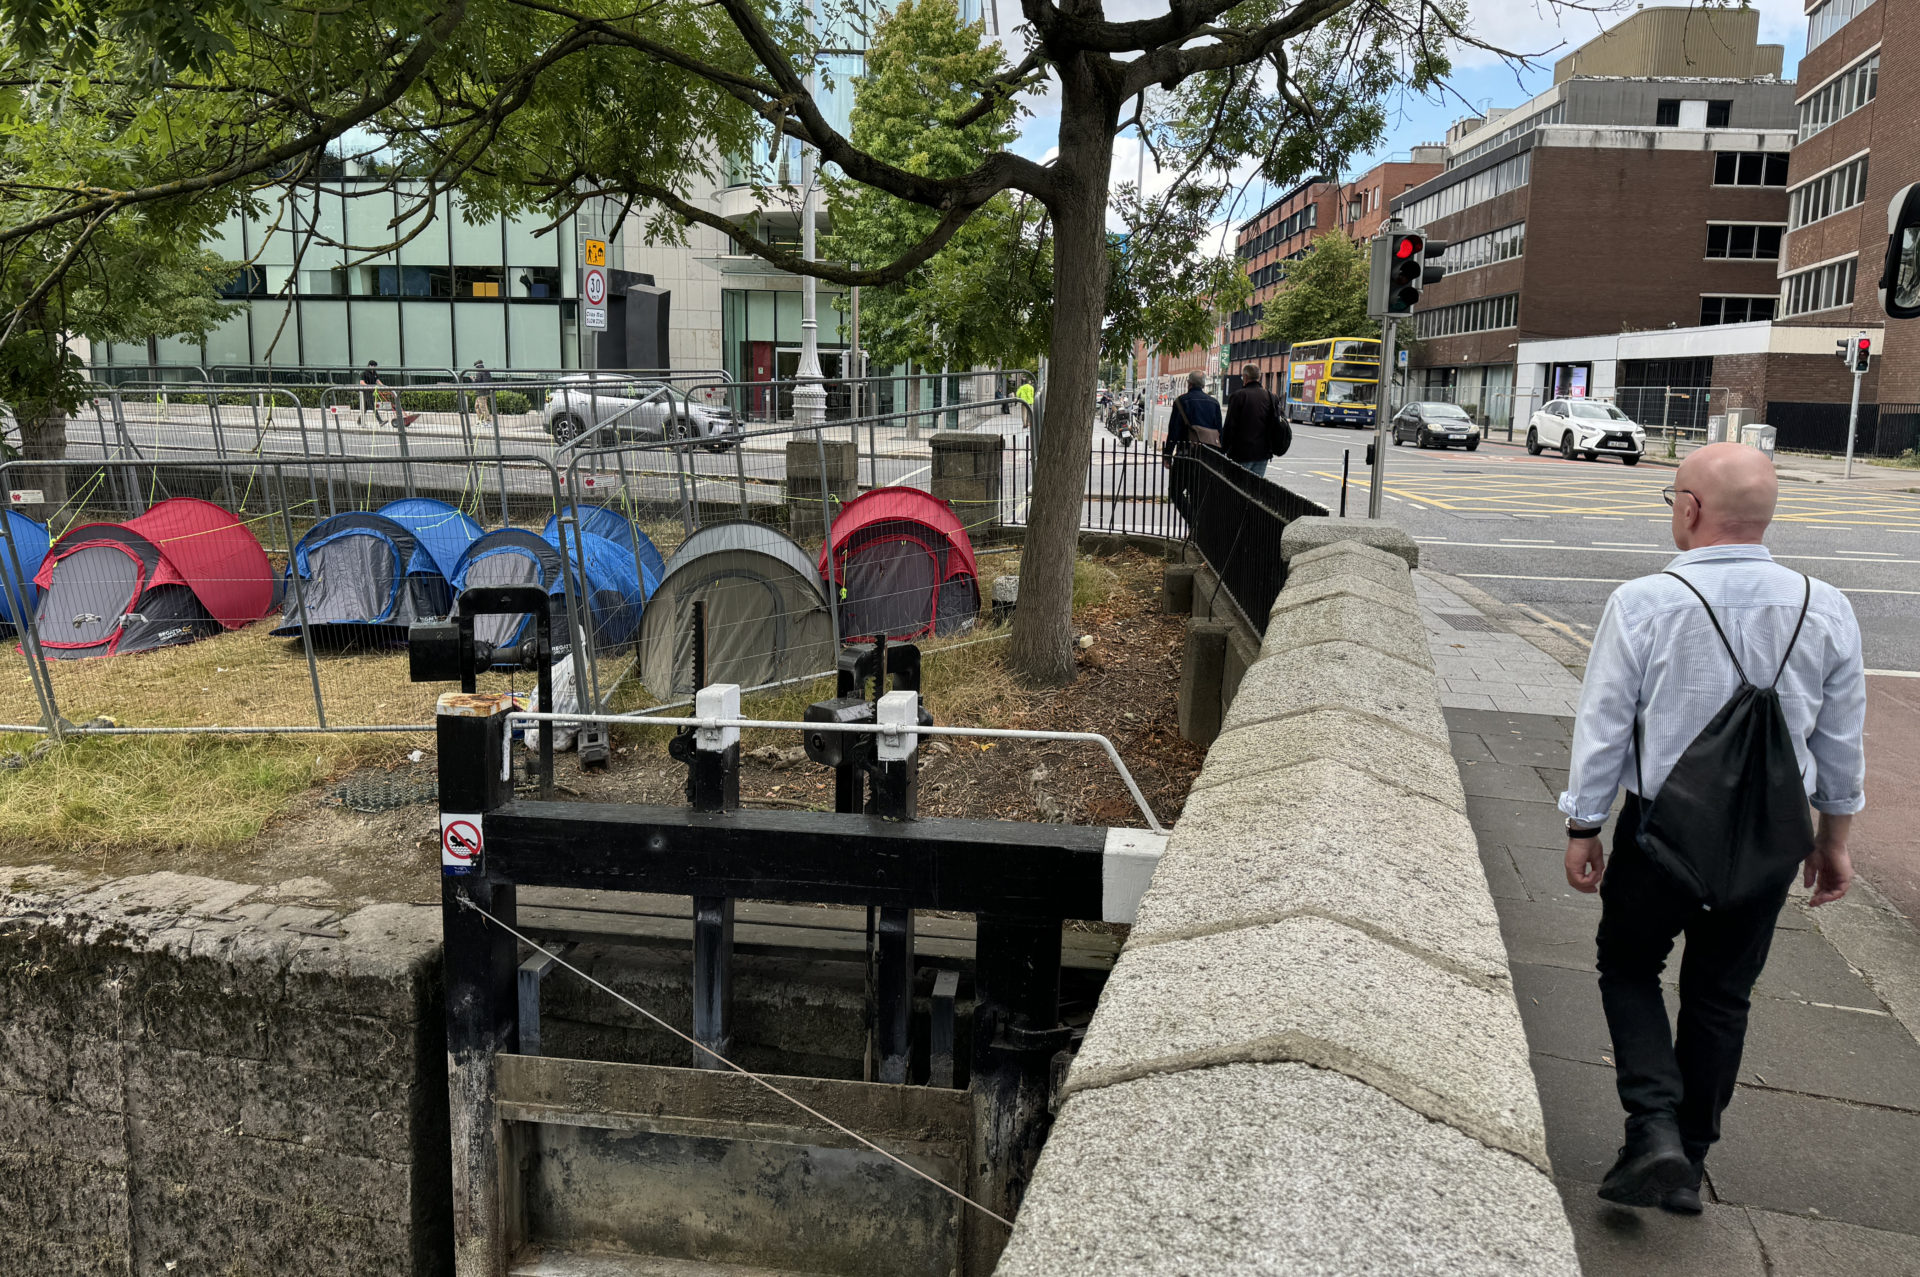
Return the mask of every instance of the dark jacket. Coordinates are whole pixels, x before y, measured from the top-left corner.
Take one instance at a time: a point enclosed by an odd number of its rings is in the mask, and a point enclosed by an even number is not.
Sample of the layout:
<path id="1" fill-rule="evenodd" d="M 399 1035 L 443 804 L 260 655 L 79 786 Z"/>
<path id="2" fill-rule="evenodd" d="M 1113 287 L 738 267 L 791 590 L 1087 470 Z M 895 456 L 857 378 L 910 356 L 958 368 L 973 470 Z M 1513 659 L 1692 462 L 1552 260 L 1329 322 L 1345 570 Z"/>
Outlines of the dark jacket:
<path id="1" fill-rule="evenodd" d="M 1246 384 L 1230 397 L 1226 412 L 1222 446 L 1227 455 L 1236 462 L 1248 462 L 1266 459 L 1274 455 L 1269 440 L 1279 413 L 1279 404 L 1272 394 L 1257 384 Z"/>
<path id="2" fill-rule="evenodd" d="M 1203 390 L 1191 390 L 1175 400 L 1170 410 L 1167 438 L 1162 446 L 1163 458 L 1171 459 L 1177 452 L 1186 452 L 1191 438 L 1190 429 L 1196 428 L 1218 432 L 1222 425 L 1221 409 L 1219 403 Z"/>

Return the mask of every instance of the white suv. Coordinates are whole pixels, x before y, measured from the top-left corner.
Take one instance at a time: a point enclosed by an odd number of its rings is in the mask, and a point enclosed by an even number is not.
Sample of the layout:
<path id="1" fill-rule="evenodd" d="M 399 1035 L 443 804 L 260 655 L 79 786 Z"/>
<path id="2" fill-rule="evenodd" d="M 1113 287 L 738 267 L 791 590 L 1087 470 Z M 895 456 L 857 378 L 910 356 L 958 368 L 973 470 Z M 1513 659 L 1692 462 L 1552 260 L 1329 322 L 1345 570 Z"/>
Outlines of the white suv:
<path id="1" fill-rule="evenodd" d="M 1636 465 L 1645 451 L 1645 431 L 1612 403 L 1577 398 L 1552 400 L 1531 417 L 1526 438 L 1526 450 L 1535 457 L 1550 448 L 1557 448 L 1565 459 L 1571 460 L 1578 456 L 1592 461 L 1603 455 L 1617 455 L 1625 465 Z"/>

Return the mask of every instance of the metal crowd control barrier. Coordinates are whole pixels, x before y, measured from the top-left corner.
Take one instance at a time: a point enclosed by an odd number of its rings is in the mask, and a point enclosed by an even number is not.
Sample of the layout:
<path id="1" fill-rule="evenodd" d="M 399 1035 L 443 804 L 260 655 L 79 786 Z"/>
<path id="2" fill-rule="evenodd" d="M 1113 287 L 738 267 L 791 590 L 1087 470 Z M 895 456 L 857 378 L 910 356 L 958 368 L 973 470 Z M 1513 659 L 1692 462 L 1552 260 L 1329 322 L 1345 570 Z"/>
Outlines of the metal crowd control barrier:
<path id="1" fill-rule="evenodd" d="M 169 460 L 119 456 L 100 467 L 126 470 L 141 476 L 131 503 L 99 486 L 85 507 L 101 521 L 118 521 L 146 511 L 153 498 L 169 497 L 182 478 L 206 482 L 209 473 L 238 489 L 240 472 L 251 472 L 264 511 L 244 523 L 264 531 L 270 573 L 288 587 L 277 614 L 297 627 L 314 705 L 314 722 L 208 726 L 121 725 L 76 727 L 62 716 L 55 669 L 61 662 L 46 655 L 39 620 L 25 598 L 31 577 L 9 521 L 0 518 L 0 578 L 41 717 L 38 723 L 0 723 L 0 731 L 43 732 L 57 737 L 70 734 L 269 734 L 311 732 L 431 732 L 433 723 L 340 723 L 328 710 L 303 577 L 285 570 L 302 531 L 323 517 L 316 497 L 298 497 L 300 471 L 310 467 L 341 471 L 337 488 L 351 494 L 359 480 L 395 463 L 393 457 L 336 456 L 309 459 L 265 454 L 258 457 Z M 519 471 L 543 476 L 547 504 L 559 517 L 563 601 L 569 618 L 568 655 L 585 710 L 586 690 L 595 687 L 594 661 L 604 645 L 594 630 L 584 577 L 585 557 L 579 531 L 563 497 L 560 476 L 549 458 L 532 453 L 503 456 Z M 11 461 L 0 465 L 0 482 L 9 488 L 30 487 L 51 471 L 84 468 L 88 462 L 71 458 L 65 461 Z M 473 459 L 463 454 L 416 454 L 411 463 L 427 475 L 460 473 Z M 604 759 L 605 731 L 586 723 L 582 743 L 583 761 Z M 370 507 L 373 492 L 386 499 L 392 489 L 367 483 Z"/>

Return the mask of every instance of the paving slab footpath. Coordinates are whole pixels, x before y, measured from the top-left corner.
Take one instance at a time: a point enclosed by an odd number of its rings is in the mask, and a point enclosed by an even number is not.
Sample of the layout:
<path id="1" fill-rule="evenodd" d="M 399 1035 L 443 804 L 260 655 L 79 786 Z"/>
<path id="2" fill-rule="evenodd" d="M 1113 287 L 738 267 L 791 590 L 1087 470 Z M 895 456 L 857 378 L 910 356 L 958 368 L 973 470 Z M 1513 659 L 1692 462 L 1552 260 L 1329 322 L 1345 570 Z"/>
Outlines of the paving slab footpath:
<path id="1" fill-rule="evenodd" d="M 1704 1216 L 1692 1218 L 1612 1207 L 1594 1195 L 1623 1135 L 1611 1049 L 1593 968 L 1599 899 L 1570 890 L 1563 874 L 1564 825 L 1554 804 L 1565 782 L 1582 659 L 1555 636 L 1533 632 L 1512 610 L 1417 571 L 1416 590 L 1470 819 L 1501 924 L 1545 1120 L 1548 1153 L 1588 1277 L 1749 1275 L 1920 1277 L 1920 931 L 1868 882 L 1837 904 L 1811 911 L 1798 885 L 1779 922 L 1770 960 L 1755 992 L 1746 1055 L 1721 1142 L 1709 1156 Z M 1666 975 L 1673 1006 L 1681 942 Z"/>

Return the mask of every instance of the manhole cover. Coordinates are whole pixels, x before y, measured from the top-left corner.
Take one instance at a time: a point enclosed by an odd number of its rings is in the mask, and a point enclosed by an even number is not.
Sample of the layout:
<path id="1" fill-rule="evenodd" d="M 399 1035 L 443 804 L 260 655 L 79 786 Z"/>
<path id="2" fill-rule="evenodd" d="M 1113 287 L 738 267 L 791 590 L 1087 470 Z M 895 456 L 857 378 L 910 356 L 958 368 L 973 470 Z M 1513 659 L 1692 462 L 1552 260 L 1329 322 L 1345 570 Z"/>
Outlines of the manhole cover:
<path id="1" fill-rule="evenodd" d="M 1465 615 L 1442 614 L 1442 618 L 1455 630 L 1490 632 L 1505 632 L 1503 627 L 1491 619 L 1479 614 Z"/>

